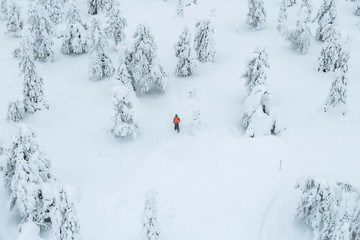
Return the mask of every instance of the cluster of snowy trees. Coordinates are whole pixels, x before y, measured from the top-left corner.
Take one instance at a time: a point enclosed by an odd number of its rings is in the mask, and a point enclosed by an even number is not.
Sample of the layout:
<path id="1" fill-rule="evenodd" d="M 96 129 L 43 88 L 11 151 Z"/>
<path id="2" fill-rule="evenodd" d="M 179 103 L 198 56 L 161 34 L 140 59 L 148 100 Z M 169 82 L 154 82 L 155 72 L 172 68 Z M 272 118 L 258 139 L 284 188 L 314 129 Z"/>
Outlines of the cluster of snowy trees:
<path id="1" fill-rule="evenodd" d="M 266 69 L 270 67 L 266 50 L 263 48 L 257 48 L 247 61 L 246 71 L 242 76 L 245 80 L 245 86 L 248 91 L 248 96 L 245 102 L 245 108 L 242 117 L 242 124 L 247 136 L 252 137 L 264 135 L 275 135 L 285 130 L 284 122 L 281 116 L 272 102 L 272 95 L 266 86 L 266 82 L 267 78 Z"/>
<path id="2" fill-rule="evenodd" d="M 360 239 L 360 192 L 350 184 L 340 182 L 336 182 L 312 177 L 308 177 L 298 181 L 296 187 L 301 193 L 296 215 L 296 219 L 310 227 L 313 231 L 314 235 L 314 239 Z"/>
<path id="3" fill-rule="evenodd" d="M 32 129 L 25 125 L 20 125 L 17 135 L 14 138 L 10 148 L 6 150 L 6 154 L 5 161 L 2 167 L 3 179 L 5 187 L 10 193 L 10 197 L 9 202 L 10 208 L 18 213 L 21 219 L 20 230 L 22 225 L 31 222 L 35 224 L 41 229 L 45 230 L 52 229 L 57 240 L 74 240 L 79 239 L 80 227 L 74 204 L 65 188 L 58 181 L 51 172 L 51 164 L 36 141 L 36 136 Z"/>

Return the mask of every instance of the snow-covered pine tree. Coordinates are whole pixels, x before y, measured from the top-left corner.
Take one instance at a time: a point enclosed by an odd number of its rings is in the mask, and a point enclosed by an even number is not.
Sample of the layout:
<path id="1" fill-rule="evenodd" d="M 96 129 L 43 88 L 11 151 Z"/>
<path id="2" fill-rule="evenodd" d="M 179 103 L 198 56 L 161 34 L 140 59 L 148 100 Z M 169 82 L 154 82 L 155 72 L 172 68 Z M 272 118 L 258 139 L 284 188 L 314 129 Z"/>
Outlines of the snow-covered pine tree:
<path id="1" fill-rule="evenodd" d="M 356 7 L 355 14 L 356 16 L 360 16 L 360 0 L 356 0 Z"/>
<path id="2" fill-rule="evenodd" d="M 146 24 L 140 24 L 137 28 L 135 33 L 132 37 L 135 39 L 131 50 L 126 58 L 126 64 L 133 79 L 136 88 L 140 89 L 141 92 L 149 92 L 151 87 L 156 86 L 163 91 L 165 90 L 165 79 L 167 75 L 160 64 L 157 55 L 157 47 L 150 29 Z"/>
<path id="3" fill-rule="evenodd" d="M 133 85 L 132 79 L 128 71 L 125 60 L 125 54 L 123 53 L 121 53 L 119 59 L 119 64 L 116 75 L 116 79 L 120 81 L 129 91 L 135 91 L 135 89 Z"/>
<path id="4" fill-rule="evenodd" d="M 156 192 L 153 190 L 149 190 L 147 193 L 147 197 L 144 210 L 142 222 L 143 224 L 144 236 L 144 240 L 158 240 L 160 235 L 160 229 L 159 224 L 157 220 L 156 199 Z"/>
<path id="5" fill-rule="evenodd" d="M 100 23 L 97 19 L 93 19 L 91 26 L 89 30 L 89 40 L 88 44 L 90 48 L 90 54 L 89 75 L 90 79 L 95 80 L 99 80 L 105 77 L 112 76 L 115 70 L 112 63 L 110 57 L 106 55 L 104 49 L 107 43 L 104 37 L 104 33 L 101 27 Z"/>
<path id="6" fill-rule="evenodd" d="M 79 54 L 87 52 L 88 48 L 87 43 L 87 27 L 81 20 L 80 13 L 80 9 L 76 6 L 74 2 L 71 2 L 67 15 L 68 22 L 67 27 L 67 32 L 63 38 L 62 46 L 61 51 L 65 54 Z"/>
<path id="7" fill-rule="evenodd" d="M 264 25 L 266 22 L 266 13 L 263 0 L 248 0 L 248 5 L 249 11 L 247 15 L 247 21 L 249 25 L 250 25 L 257 30 L 261 30 Z"/>
<path id="8" fill-rule="evenodd" d="M 80 225 L 75 207 L 74 203 L 69 199 L 68 194 L 62 187 L 58 193 L 56 207 L 51 218 L 53 229 L 57 240 L 76 240 L 80 239 Z"/>
<path id="9" fill-rule="evenodd" d="M 278 18 L 278 22 L 281 23 L 287 20 L 287 1 L 289 0 L 282 0 L 281 2 L 279 15 Z"/>
<path id="10" fill-rule="evenodd" d="M 34 131 L 22 124 L 18 133 L 14 140 L 11 148 L 10 148 L 4 171 L 4 178 L 5 186 L 9 189 L 11 193 L 9 202 L 12 209 L 16 209 L 19 213 L 22 219 L 22 222 L 32 221 L 42 228 L 46 227 L 46 223 L 44 221 L 46 217 L 46 209 L 42 200 L 41 184 L 50 181 L 52 177 L 50 173 L 50 163 L 41 151 L 40 147 L 36 144 Z"/>
<path id="11" fill-rule="evenodd" d="M 7 17 L 8 11 L 8 0 L 0 0 L 0 18 L 5 19 L 9 18 Z"/>
<path id="12" fill-rule="evenodd" d="M 313 6 L 311 2 L 313 0 L 302 0 L 299 15 L 302 14 L 306 15 L 305 16 L 305 22 L 310 22 L 311 20 L 311 18 L 313 10 Z"/>
<path id="13" fill-rule="evenodd" d="M 183 17 L 184 15 L 184 6 L 185 8 L 184 4 L 184 0 L 177 0 L 178 4 L 177 5 L 177 15 Z"/>
<path id="14" fill-rule="evenodd" d="M 118 0 L 101 0 L 101 10 L 106 13 L 105 14 L 109 15 L 112 10 L 118 8 L 119 10 L 120 4 L 116 1 Z"/>
<path id="15" fill-rule="evenodd" d="M 340 70 L 336 70 L 334 75 L 334 79 L 326 102 L 324 107 L 324 111 L 326 112 L 330 109 L 335 110 L 344 114 L 346 113 L 346 108 L 345 108 L 347 97 L 347 73 Z"/>
<path id="16" fill-rule="evenodd" d="M 138 128 L 137 121 L 135 114 L 131 97 L 129 93 L 129 89 L 125 87 L 121 87 L 116 89 L 113 95 L 113 106 L 115 114 L 114 119 L 114 126 L 111 131 L 112 135 L 116 137 L 127 138 L 125 137 L 136 138 L 137 136 L 137 132 Z"/>
<path id="17" fill-rule="evenodd" d="M 188 27 L 186 27 L 180 36 L 177 45 L 175 46 L 177 61 L 176 71 L 175 71 L 178 76 L 185 77 L 192 75 L 196 68 L 196 64 L 195 60 L 192 56 L 191 39 L 191 35 L 189 31 Z"/>
<path id="18" fill-rule="evenodd" d="M 21 10 L 19 6 L 14 2 L 12 2 L 9 6 L 9 10 L 7 15 L 6 32 L 6 33 L 13 32 L 17 35 L 16 36 L 20 37 L 20 33 L 22 30 L 24 25 L 23 22 L 21 15 Z"/>
<path id="19" fill-rule="evenodd" d="M 88 3 L 89 8 L 88 13 L 91 15 L 95 15 L 99 13 L 101 9 L 101 4 L 102 0 L 89 0 L 87 1 Z"/>
<path id="20" fill-rule="evenodd" d="M 17 100 L 9 102 L 7 116 L 7 121 L 12 122 L 17 122 L 21 121 L 24 117 L 24 115 L 25 111 L 23 102 L 17 99 Z"/>
<path id="21" fill-rule="evenodd" d="M 38 0 L 43 6 L 49 18 L 55 26 L 63 22 L 64 18 L 64 10 L 63 12 L 64 6 L 64 0 Z"/>
<path id="22" fill-rule="evenodd" d="M 211 20 L 209 19 L 205 19 L 203 20 L 198 20 L 196 24 L 196 32 L 194 40 L 194 47 L 196 51 L 198 60 L 201 62 L 213 62 L 216 51 L 215 48 L 214 36 L 213 38 L 214 32 L 214 27 Z"/>
<path id="23" fill-rule="evenodd" d="M 326 72 L 333 71 L 335 70 L 335 66 L 339 59 L 341 46 L 340 41 L 340 31 L 336 25 L 330 24 L 327 27 L 326 35 L 323 37 L 326 39 L 324 45 L 323 43 L 322 49 L 320 55 L 318 59 L 318 71 Z"/>
<path id="24" fill-rule="evenodd" d="M 124 30 L 127 26 L 127 22 L 125 18 L 122 15 L 119 6 L 117 6 L 109 10 L 109 17 L 107 21 L 107 26 L 105 30 L 106 33 L 108 37 L 114 40 L 116 46 L 125 40 L 125 35 Z"/>
<path id="25" fill-rule="evenodd" d="M 34 37 L 34 41 L 33 46 L 34 44 L 35 59 L 42 61 L 54 60 L 54 53 L 52 49 L 54 44 L 53 39 L 54 32 L 53 31 L 54 27 L 47 14 L 44 6 L 39 3 L 35 4 L 31 4 L 30 6 L 28 24 L 29 22 L 30 31 Z"/>
<path id="26" fill-rule="evenodd" d="M 296 4 L 296 0 L 287 0 L 287 6 L 290 7 Z"/>
<path id="27" fill-rule="evenodd" d="M 39 110 L 43 109 L 43 107 L 48 108 L 44 95 L 43 82 L 43 78 L 38 75 L 35 65 L 34 60 L 34 54 L 33 43 L 34 41 L 31 35 L 28 31 L 25 31 L 23 35 L 19 51 L 20 64 L 19 65 L 20 69 L 20 73 L 24 78 L 24 82 L 23 97 L 25 112 L 29 113 L 33 113 Z"/>
<path id="28" fill-rule="evenodd" d="M 296 28 L 290 33 L 289 40 L 291 44 L 291 47 L 297 52 L 301 54 L 306 54 L 308 51 L 310 47 L 311 43 L 311 33 L 309 27 L 307 26 L 305 21 L 299 20 L 298 20 L 296 24 Z"/>
<path id="29" fill-rule="evenodd" d="M 246 79 L 245 80 L 245 86 L 246 86 L 248 90 L 248 94 L 250 94 L 252 90 L 255 86 L 265 84 L 267 77 L 266 71 L 265 70 L 270 67 L 268 60 L 268 56 L 266 52 L 265 48 L 257 48 L 247 61 L 247 67 L 246 72 L 241 76 Z"/>
<path id="30" fill-rule="evenodd" d="M 271 94 L 264 85 L 256 85 L 252 90 L 250 94 L 247 98 L 245 102 L 245 109 L 242 118 L 242 124 L 246 132 L 246 136 L 253 137 L 264 135 L 275 135 L 285 130 L 285 125 L 280 114 L 278 113 L 276 108 L 273 105 L 271 99 Z"/>
<path id="31" fill-rule="evenodd" d="M 336 25 L 337 17 L 337 15 L 336 0 L 323 0 L 323 3 L 317 15 L 314 20 L 318 22 L 319 25 L 316 32 L 316 39 L 322 41 L 327 40 L 323 37 L 328 33 L 326 33 L 328 29 L 329 31 L 328 25 Z"/>
<path id="32" fill-rule="evenodd" d="M 357 203 L 355 209 L 354 207 L 354 211 L 352 215 L 352 219 L 350 225 L 350 231 L 351 235 L 353 238 L 353 240 L 359 240 L 360 238 L 360 196 L 356 202 Z"/>

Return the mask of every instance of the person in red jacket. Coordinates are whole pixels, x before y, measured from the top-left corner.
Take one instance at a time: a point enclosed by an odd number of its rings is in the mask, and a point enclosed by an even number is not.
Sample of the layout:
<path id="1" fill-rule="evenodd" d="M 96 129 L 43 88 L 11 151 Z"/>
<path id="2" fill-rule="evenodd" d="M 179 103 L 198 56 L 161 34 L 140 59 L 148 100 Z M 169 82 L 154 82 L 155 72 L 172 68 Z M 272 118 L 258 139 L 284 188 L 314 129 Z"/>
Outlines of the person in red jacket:
<path id="1" fill-rule="evenodd" d="M 175 114 L 175 116 L 173 120 L 173 122 L 175 125 L 174 130 L 178 132 L 179 134 L 180 128 L 179 130 L 180 117 L 179 119 L 178 114 Z"/>

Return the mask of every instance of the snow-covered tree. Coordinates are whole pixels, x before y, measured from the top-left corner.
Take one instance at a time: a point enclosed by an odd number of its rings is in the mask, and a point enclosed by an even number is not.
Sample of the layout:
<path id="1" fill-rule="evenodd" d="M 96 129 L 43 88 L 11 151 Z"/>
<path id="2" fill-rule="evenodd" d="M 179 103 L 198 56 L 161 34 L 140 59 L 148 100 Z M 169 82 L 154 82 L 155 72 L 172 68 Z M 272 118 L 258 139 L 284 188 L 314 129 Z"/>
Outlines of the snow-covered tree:
<path id="1" fill-rule="evenodd" d="M 124 30 L 127 26 L 127 22 L 125 18 L 123 17 L 119 8 L 120 7 L 115 7 L 109 11 L 109 17 L 107 21 L 107 26 L 105 30 L 106 33 L 108 37 L 114 40 L 116 46 L 125 40 L 125 35 Z"/>
<path id="2" fill-rule="evenodd" d="M 112 63 L 110 57 L 106 55 L 104 49 L 107 43 L 104 37 L 104 33 L 101 27 L 100 23 L 97 19 L 93 19 L 91 26 L 89 30 L 89 40 L 88 44 L 90 48 L 90 54 L 89 75 L 90 79 L 95 80 L 99 80 L 105 77 L 112 76 L 115 70 Z"/>
<path id="3" fill-rule="evenodd" d="M 9 18 L 7 17 L 8 11 L 8 0 L 0 0 L 0 18 L 5 19 Z"/>
<path id="4" fill-rule="evenodd" d="M 92 15 L 95 15 L 99 13 L 101 9 L 101 4 L 102 0 L 87 0 L 89 8 L 88 13 Z"/>
<path id="5" fill-rule="evenodd" d="M 9 10 L 7 15 L 6 32 L 6 33 L 13 32 L 19 37 L 24 25 L 23 22 L 21 15 L 21 10 L 18 5 L 14 2 L 12 2 L 9 6 Z"/>
<path id="6" fill-rule="evenodd" d="M 23 102 L 17 99 L 17 100 L 9 102 L 7 116 L 7 121 L 12 122 L 17 122 L 21 121 L 24 117 L 25 111 Z"/>
<path id="7" fill-rule="evenodd" d="M 64 18 L 64 0 L 38 0 L 38 2 L 42 4 L 49 18 L 55 26 L 63 22 Z"/>
<path id="8" fill-rule="evenodd" d="M 178 76 L 186 77 L 192 75 L 196 68 L 196 64 L 195 60 L 192 56 L 191 39 L 191 35 L 187 26 L 180 36 L 177 45 L 175 46 L 177 61 L 176 71 L 175 71 Z"/>
<path id="9" fill-rule="evenodd" d="M 67 31 L 63 39 L 61 51 L 65 54 L 79 54 L 87 52 L 88 48 L 87 43 L 87 27 L 81 20 L 80 13 L 80 9 L 76 6 L 74 2 L 71 2 L 67 15 L 68 22 L 67 27 Z"/>
<path id="10" fill-rule="evenodd" d="M 266 52 L 265 48 L 259 48 L 254 51 L 254 52 L 247 61 L 247 68 L 245 72 L 242 76 L 245 80 L 245 86 L 246 86 L 248 90 L 248 94 L 250 94 L 252 90 L 255 86 L 264 84 L 265 83 L 267 78 L 266 69 L 270 67 L 268 60 L 268 56 Z"/>
<path id="11" fill-rule="evenodd" d="M 120 5 L 118 1 L 117 3 L 117 0 L 101 0 L 101 10 L 107 14 L 107 15 L 111 14 L 110 12 L 114 9 L 118 8 L 118 10 Z"/>
<path id="12" fill-rule="evenodd" d="M 140 24 L 137 28 L 135 34 L 133 35 L 134 41 L 131 51 L 128 54 L 126 58 L 126 63 L 128 67 L 130 73 L 132 77 L 136 88 L 139 88 L 143 92 L 149 92 L 151 87 L 156 86 L 163 91 L 165 90 L 165 79 L 167 75 L 160 64 L 157 55 L 157 47 L 150 29 L 146 24 Z"/>
<path id="13" fill-rule="evenodd" d="M 117 88 L 113 95 L 113 106 L 115 114 L 114 119 L 114 126 L 111 131 L 114 136 L 116 137 L 127 138 L 125 137 L 136 138 L 137 136 L 137 132 L 138 128 L 137 121 L 135 114 L 131 97 L 129 93 L 129 89 L 125 87 L 120 87 L 122 88 Z"/>
<path id="14" fill-rule="evenodd" d="M 184 0 L 177 0 L 177 14 L 178 16 L 182 16 L 183 18 L 184 14 L 184 9 L 185 5 L 184 4 Z"/>
<path id="15" fill-rule="evenodd" d="M 271 94 L 264 85 L 256 85 L 252 90 L 250 94 L 247 98 L 245 102 L 245 109 L 243 113 L 242 120 L 242 125 L 246 131 L 246 135 L 250 137 L 254 137 L 264 135 L 275 135 L 285 130 L 285 125 L 283 120 L 281 116 L 273 105 L 271 99 L 272 99 Z"/>
<path id="16" fill-rule="evenodd" d="M 40 76 L 38 74 L 35 66 L 34 59 L 33 39 L 30 33 L 26 32 L 22 35 L 22 39 L 19 51 L 20 65 L 20 74 L 24 77 L 24 81 L 23 98 L 25 111 L 28 113 L 33 113 L 39 110 L 43 109 L 43 107 L 48 108 L 44 95 L 43 82 L 43 78 Z"/>
<path id="17" fill-rule="evenodd" d="M 297 52 L 301 54 L 306 54 L 308 51 L 310 47 L 311 43 L 311 33 L 309 28 L 304 21 L 300 20 L 298 20 L 296 26 L 296 28 L 290 33 L 289 40 L 292 48 Z"/>
<path id="18" fill-rule="evenodd" d="M 249 25 L 250 25 L 257 30 L 261 30 L 264 25 L 266 22 L 266 13 L 263 0 L 248 0 L 248 5 L 249 11 L 247 15 L 247 21 Z"/>
<path id="19" fill-rule="evenodd" d="M 45 9 L 43 5 L 39 4 L 31 4 L 29 13 L 29 17 L 28 22 L 30 27 L 30 31 L 34 37 L 34 41 L 33 46 L 34 44 L 35 59 L 42 61 L 54 60 L 54 53 L 52 49 L 54 44 L 53 39 L 54 33 L 53 31 L 54 27 L 47 14 Z"/>
<path id="20" fill-rule="evenodd" d="M 57 195 L 56 207 L 51 218 L 53 229 L 55 235 L 58 240 L 76 240 L 80 239 L 80 225 L 78 217 L 76 211 L 74 203 L 69 199 L 68 194 L 62 187 Z"/>
<path id="21" fill-rule="evenodd" d="M 324 111 L 326 112 L 330 109 L 335 110 L 342 113 L 343 114 L 345 114 L 346 110 L 345 105 L 346 105 L 347 93 L 347 73 L 340 70 L 337 70 L 334 75 L 334 79 L 331 87 L 330 92 L 324 107 Z"/>
<path id="22" fill-rule="evenodd" d="M 142 223 L 143 223 L 144 236 L 144 240 L 158 240 L 160 235 L 160 229 L 159 224 L 157 220 L 156 199 L 156 192 L 153 190 L 151 190 L 147 192 L 147 197 L 144 210 Z"/>
<path id="23" fill-rule="evenodd" d="M 281 2 L 279 15 L 278 18 L 278 22 L 281 23 L 287 20 L 287 4 L 288 0 L 282 0 Z"/>
<path id="24" fill-rule="evenodd" d="M 356 9 L 355 14 L 356 16 L 360 16 L 360 0 L 356 0 Z"/>
<path id="25" fill-rule="evenodd" d="M 304 15 L 305 17 L 305 22 L 310 22 L 311 20 L 311 18 L 313 10 L 312 0 L 302 0 L 301 3 L 301 7 L 299 13 L 299 15 Z"/>
<path id="26" fill-rule="evenodd" d="M 296 0 L 287 0 L 287 6 L 290 7 L 296 4 Z"/>
<path id="27" fill-rule="evenodd" d="M 327 25 L 335 25 L 337 20 L 337 15 L 336 0 L 323 0 L 323 3 L 317 15 L 314 20 L 318 20 L 317 21 L 319 25 L 316 32 L 316 39 L 321 41 L 325 41 L 327 39 L 323 37 L 327 34 L 327 31 L 331 29 L 327 27 L 329 26 Z"/>
<path id="28" fill-rule="evenodd" d="M 213 62 L 216 51 L 215 49 L 214 32 L 214 27 L 211 20 L 209 19 L 205 19 L 203 20 L 197 21 L 196 26 L 196 32 L 194 40 L 194 47 L 196 51 L 198 60 L 201 62 Z"/>
<path id="29" fill-rule="evenodd" d="M 325 36 L 324 37 L 326 40 L 322 47 L 322 49 L 320 55 L 318 59 L 318 71 L 327 72 L 336 70 L 335 69 L 336 64 L 339 60 L 340 56 L 340 49 L 342 48 L 340 42 L 340 32 L 337 27 L 331 24 L 327 26 L 328 29 Z"/>
<path id="30" fill-rule="evenodd" d="M 129 91 L 135 91 L 135 89 L 133 85 L 132 79 L 128 71 L 125 60 L 125 55 L 126 54 L 122 53 L 119 58 L 119 64 L 116 75 L 116 79 L 120 81 Z"/>
<path id="31" fill-rule="evenodd" d="M 42 228 L 46 227 L 45 219 L 47 210 L 44 205 L 41 188 L 41 184 L 50 181 L 52 177 L 49 170 L 50 166 L 49 160 L 45 157 L 40 148 L 36 143 L 35 139 L 35 135 L 33 131 L 25 125 L 21 125 L 18 133 L 14 139 L 12 146 L 9 151 L 8 157 L 6 160 L 6 165 L 4 171 L 4 180 L 5 186 L 9 189 L 11 194 L 9 202 L 12 209 L 16 209 L 19 213 L 22 219 L 22 222 L 32 221 Z"/>

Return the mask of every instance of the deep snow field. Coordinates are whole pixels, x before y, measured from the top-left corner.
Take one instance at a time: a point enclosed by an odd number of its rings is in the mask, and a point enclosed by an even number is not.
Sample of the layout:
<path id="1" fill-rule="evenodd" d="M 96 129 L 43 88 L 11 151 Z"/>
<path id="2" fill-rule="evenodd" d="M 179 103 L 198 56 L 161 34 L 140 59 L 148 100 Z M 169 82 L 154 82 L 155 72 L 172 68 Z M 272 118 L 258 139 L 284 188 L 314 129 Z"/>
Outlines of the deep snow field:
<path id="1" fill-rule="evenodd" d="M 133 34 L 138 24 L 147 21 L 154 34 L 160 60 L 169 75 L 167 92 L 139 96 L 135 105 L 140 123 L 138 139 L 127 141 L 114 139 L 110 132 L 112 125 L 112 91 L 119 83 L 114 77 L 92 82 L 88 77 L 89 55 L 67 56 L 60 53 L 61 39 L 56 40 L 54 63 L 36 63 L 40 74 L 44 79 L 46 96 L 51 109 L 38 112 L 23 121 L 36 131 L 38 141 L 52 163 L 52 171 L 63 184 L 70 185 L 76 191 L 78 212 L 80 217 L 82 240 L 140 239 L 142 229 L 141 220 L 147 189 L 156 189 L 158 193 L 158 216 L 162 240 L 256 240 L 303 240 L 312 238 L 312 233 L 293 222 L 299 195 L 294 187 L 297 178 L 308 174 L 338 179 L 360 187 L 360 30 L 357 26 L 360 18 L 354 15 L 355 2 L 338 0 L 338 17 L 343 39 L 348 41 L 351 52 L 348 79 L 348 111 L 345 116 L 322 112 L 322 108 L 332 83 L 332 74 L 317 73 L 315 67 L 322 45 L 313 38 L 310 53 L 301 56 L 292 50 L 276 31 L 280 0 L 266 0 L 267 22 L 264 30 L 254 31 L 246 24 L 247 0 L 198 0 L 199 5 L 185 8 L 185 18 L 176 16 L 176 0 L 121 0 L 122 12 L 128 23 L 126 45 L 131 46 Z M 266 86 L 272 91 L 275 103 L 286 121 L 287 130 L 279 136 L 247 138 L 241 127 L 241 114 L 247 94 L 241 74 L 246 70 L 244 61 L 256 46 L 265 46 L 269 55 L 270 67 Z M 185 25 L 189 25 L 193 38 L 196 20 L 210 16 L 214 19 L 217 54 L 213 63 L 199 63 L 195 76 L 180 79 L 174 75 L 176 63 L 174 46 Z M 11 137 L 16 133 L 17 125 L 7 123 L 6 116 L 8 102 L 22 94 L 22 79 L 19 75 L 18 62 L 11 53 L 19 44 L 20 38 L 0 35 L 0 137 L 7 147 L 11 144 Z M 0 180 L 0 240 L 15 240 L 19 234 L 16 215 L 7 209 L 8 195 Z M 196 88 L 201 111 L 202 129 L 193 133 L 190 129 L 190 124 L 194 99 L 189 97 L 189 90 Z M 182 119 L 182 130 L 179 135 L 173 131 L 172 118 L 176 112 Z M 293 28 L 300 3 L 289 9 L 289 19 L 285 24 Z M 108 50 L 116 67 L 118 60 L 118 52 L 111 41 Z M 86 0 L 80 1 L 83 17 L 88 20 Z M 5 32 L 5 21 L 0 23 L 0 34 Z M 322 1 L 314 0 L 314 13 Z M 316 28 L 315 23 L 311 25 L 313 36 Z M 64 25 L 57 28 L 59 36 Z M 25 6 L 26 1 L 17 0 Z"/>

